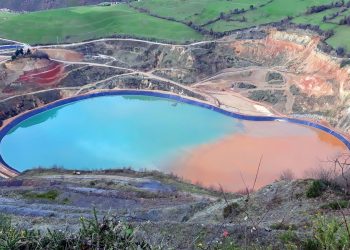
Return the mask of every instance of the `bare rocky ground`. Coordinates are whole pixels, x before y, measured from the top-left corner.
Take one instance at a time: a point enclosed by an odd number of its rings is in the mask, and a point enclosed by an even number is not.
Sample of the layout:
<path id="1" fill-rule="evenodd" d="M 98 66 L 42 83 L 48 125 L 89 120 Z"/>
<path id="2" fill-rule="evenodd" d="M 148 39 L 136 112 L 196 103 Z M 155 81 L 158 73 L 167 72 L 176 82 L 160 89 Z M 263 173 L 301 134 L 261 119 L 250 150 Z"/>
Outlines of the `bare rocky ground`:
<path id="1" fill-rule="evenodd" d="M 100 217 L 105 215 L 114 216 L 119 220 L 129 222 L 136 225 L 138 235 L 144 238 L 155 247 L 163 249 L 195 249 L 202 245 L 212 244 L 217 241 L 222 241 L 224 232 L 228 233 L 228 238 L 237 244 L 243 246 L 247 244 L 262 248 L 272 246 L 277 249 L 284 248 L 280 236 L 290 229 L 302 239 L 312 235 L 312 221 L 315 215 L 320 212 L 341 218 L 341 214 L 334 210 L 321 208 L 329 202 L 343 198 L 341 194 L 329 188 L 319 198 L 306 198 L 306 192 L 312 180 L 279 181 L 271 184 L 248 196 L 221 192 L 193 185 L 183 181 L 177 177 L 156 172 L 136 172 L 129 170 L 120 170 L 89 172 L 77 172 L 58 169 L 45 170 L 39 169 L 26 172 L 16 178 L 0 181 L 1 190 L 0 197 L 0 212 L 12 216 L 14 224 L 21 228 L 26 228 L 43 230 L 49 229 L 76 231 L 80 225 L 78 220 L 82 217 L 90 218 L 95 207 Z M 345 208 L 344 213 L 349 216 L 350 210 Z"/>

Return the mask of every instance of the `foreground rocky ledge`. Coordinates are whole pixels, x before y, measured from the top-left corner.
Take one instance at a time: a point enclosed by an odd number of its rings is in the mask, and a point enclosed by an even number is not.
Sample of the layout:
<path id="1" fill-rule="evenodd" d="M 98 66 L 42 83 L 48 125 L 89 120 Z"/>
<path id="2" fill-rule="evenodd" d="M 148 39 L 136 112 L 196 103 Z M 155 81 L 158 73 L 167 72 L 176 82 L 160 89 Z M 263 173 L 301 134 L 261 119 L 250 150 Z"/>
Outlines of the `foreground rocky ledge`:
<path id="1" fill-rule="evenodd" d="M 119 220 L 133 224 L 137 229 L 138 234 L 153 246 L 161 245 L 165 248 L 182 249 L 195 248 L 228 238 L 234 243 L 242 246 L 248 242 L 265 246 L 284 247 L 281 236 L 292 231 L 300 240 L 312 236 L 312 221 L 316 214 L 321 212 L 328 216 L 342 219 L 342 214 L 332 209 L 332 202 L 346 199 L 345 195 L 329 187 L 325 188 L 318 197 L 309 197 L 308 191 L 313 184 L 313 180 L 280 181 L 271 184 L 250 195 L 240 195 L 208 189 L 190 184 L 175 176 L 167 175 L 157 172 L 135 172 L 129 169 L 91 172 L 78 172 L 59 169 L 44 170 L 39 169 L 26 172 L 15 178 L 0 181 L 1 192 L 0 197 L 0 213 L 10 215 L 15 226 L 21 228 L 45 230 L 47 228 L 75 232 L 80 228 L 80 217 L 92 218 L 92 210 L 96 209 L 99 219 L 106 215 L 113 216 Z M 349 216 L 349 208 L 344 208 L 342 213 Z"/>

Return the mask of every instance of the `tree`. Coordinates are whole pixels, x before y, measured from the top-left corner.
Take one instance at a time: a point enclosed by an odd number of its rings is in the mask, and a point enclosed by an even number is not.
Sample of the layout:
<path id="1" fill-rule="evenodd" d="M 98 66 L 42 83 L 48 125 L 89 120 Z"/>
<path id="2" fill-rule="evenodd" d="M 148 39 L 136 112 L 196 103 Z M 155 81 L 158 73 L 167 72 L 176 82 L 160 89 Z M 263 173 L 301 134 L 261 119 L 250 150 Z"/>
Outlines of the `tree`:
<path id="1" fill-rule="evenodd" d="M 250 9 L 253 10 L 254 9 L 254 5 L 250 5 Z"/>
<path id="2" fill-rule="evenodd" d="M 345 49 L 342 47 L 338 47 L 336 50 L 337 55 L 340 56 L 344 56 L 345 54 Z"/>

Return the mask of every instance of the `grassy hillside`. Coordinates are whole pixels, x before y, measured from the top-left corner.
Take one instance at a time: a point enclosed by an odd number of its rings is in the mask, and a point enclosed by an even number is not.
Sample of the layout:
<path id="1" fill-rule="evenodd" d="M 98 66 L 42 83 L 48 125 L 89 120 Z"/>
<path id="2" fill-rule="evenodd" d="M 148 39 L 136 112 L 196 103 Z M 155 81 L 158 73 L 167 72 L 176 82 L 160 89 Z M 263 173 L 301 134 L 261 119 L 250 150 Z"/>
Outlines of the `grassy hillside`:
<path id="1" fill-rule="evenodd" d="M 19 0 L 1 0 L 0 3 L 0 8 L 6 8 L 17 11 L 34 11 L 50 9 L 56 8 L 60 8 L 78 6 L 88 5 L 102 3 L 100 2 L 104 2 L 107 0 L 58 0 L 60 1 L 54 0 L 25 0 L 27 1 Z"/>
<path id="2" fill-rule="evenodd" d="M 192 22 L 203 27 L 207 30 L 217 32 L 223 32 L 237 30 L 280 21 L 290 16 L 292 23 L 319 25 L 323 31 L 334 30 L 334 36 L 328 39 L 328 43 L 334 47 L 343 47 L 350 51 L 350 26 L 339 26 L 340 19 L 350 15 L 350 9 L 346 7 L 346 3 L 342 6 L 329 9 L 313 14 L 307 14 L 308 8 L 325 4 L 329 4 L 335 2 L 332 0 L 297 0 L 293 1 L 277 0 L 257 0 L 251 1 L 239 0 L 235 1 L 231 0 L 168 0 L 145 0 L 132 3 L 132 5 L 147 11 L 151 14 L 163 17 L 170 17 L 180 21 Z M 323 17 L 338 12 L 338 16 L 331 21 L 327 22 L 323 22 Z M 211 19 L 213 21 L 208 23 Z"/>
<path id="3" fill-rule="evenodd" d="M 268 2 L 268 0 L 250 0 L 252 1 L 240 0 L 231 1 L 223 0 L 191 0 L 187 1 L 179 0 L 147 0 L 145 1 L 135 2 L 131 4 L 137 7 L 146 9 L 150 11 L 150 13 L 165 17 L 172 17 L 178 20 L 187 21 L 191 21 L 197 24 L 203 24 L 209 21 L 218 17 L 221 12 L 227 13 L 231 10 L 238 9 L 249 9 L 251 4 L 257 6 L 262 4 Z"/>
<path id="4" fill-rule="evenodd" d="M 262 25 L 280 21 L 289 17 L 291 23 L 317 25 L 324 31 L 334 30 L 334 35 L 326 41 L 335 48 L 342 47 L 350 52 L 350 27 L 346 25 L 339 25 L 340 20 L 350 15 L 350 4 L 346 0 L 341 6 L 332 0 L 297 0 L 293 1 L 277 0 L 253 0 L 249 1 L 243 0 L 143 0 L 130 3 L 130 7 L 125 4 L 119 4 L 115 6 L 103 7 L 92 6 L 61 9 L 21 14 L 0 13 L 0 37 L 8 38 L 23 41 L 29 43 L 50 43 L 63 42 L 72 42 L 121 34 L 142 38 L 150 38 L 178 42 L 192 41 L 204 39 L 211 31 L 220 33 Z M 308 9 L 313 6 L 327 5 L 331 3 L 335 5 L 315 13 L 309 13 Z M 65 0 L 71 5 L 77 2 Z M 324 16 L 330 17 L 324 22 Z"/>
<path id="5" fill-rule="evenodd" d="M 147 38 L 155 38 L 163 40 L 182 42 L 193 40 L 200 40 L 203 36 L 183 24 L 156 18 L 136 11 L 130 8 L 126 5 L 120 4 L 120 5 L 104 7 L 79 7 L 60 9 L 24 14 L 4 14 L 0 15 L 0 37 L 17 40 L 32 44 L 41 43 L 56 43 L 57 39 L 60 42 L 72 42 L 121 34 Z"/>

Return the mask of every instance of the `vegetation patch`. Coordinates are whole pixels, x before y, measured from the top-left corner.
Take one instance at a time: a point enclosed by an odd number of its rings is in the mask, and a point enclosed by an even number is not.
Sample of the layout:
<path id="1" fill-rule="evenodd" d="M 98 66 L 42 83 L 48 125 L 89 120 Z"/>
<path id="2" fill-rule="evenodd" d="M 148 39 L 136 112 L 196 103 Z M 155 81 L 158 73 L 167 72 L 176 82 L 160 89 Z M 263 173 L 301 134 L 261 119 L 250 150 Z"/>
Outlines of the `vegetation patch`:
<path id="1" fill-rule="evenodd" d="M 342 68 L 346 66 L 350 65 L 350 59 L 343 59 L 341 62 L 340 67 Z"/>
<path id="2" fill-rule="evenodd" d="M 266 82 L 270 83 L 271 84 L 279 84 L 284 83 L 284 81 L 283 77 L 280 73 L 276 72 L 268 72 L 266 76 Z"/>
<path id="3" fill-rule="evenodd" d="M 202 35 L 184 24 L 153 17 L 143 13 L 140 13 L 124 4 L 118 4 L 118 5 L 102 7 L 98 6 L 76 7 L 20 14 L 14 14 L 7 17 L 6 20 L 1 22 L 0 31 L 2 37 L 32 44 L 67 43 L 118 35 L 170 41 L 178 42 L 182 43 L 188 41 L 201 40 Z"/>
<path id="4" fill-rule="evenodd" d="M 290 224 L 283 222 L 279 222 L 274 224 L 273 223 L 270 227 L 271 229 L 278 230 L 296 230 L 298 229 L 296 225 L 292 224 Z"/>
<path id="5" fill-rule="evenodd" d="M 349 208 L 350 202 L 349 200 L 340 200 L 336 201 L 333 201 L 323 205 L 320 207 L 323 209 L 340 210 L 340 209 Z"/>
<path id="6" fill-rule="evenodd" d="M 241 211 L 240 207 L 238 203 L 234 202 L 235 203 L 228 204 L 228 205 L 224 207 L 223 212 L 223 217 L 225 218 L 229 218 L 227 217 L 234 215 L 232 216 L 237 216 Z"/>
<path id="7" fill-rule="evenodd" d="M 23 197 L 29 199 L 42 199 L 54 201 L 59 196 L 59 192 L 56 190 L 50 190 L 46 192 L 28 192 L 23 194 Z"/>
<path id="8" fill-rule="evenodd" d="M 313 180 L 312 182 L 307 189 L 306 194 L 307 197 L 310 198 L 315 198 L 321 196 L 323 192 L 327 189 L 327 185 L 321 180 Z"/>
<path id="9" fill-rule="evenodd" d="M 79 231 L 74 234 L 64 231 L 56 231 L 48 230 L 44 232 L 37 230 L 21 230 L 11 225 L 11 218 L 5 215 L 0 215 L 0 249 L 24 249 L 28 250 L 61 249 L 84 249 L 88 250 L 99 249 L 150 249 L 150 246 L 142 240 L 135 240 L 135 228 L 131 225 L 122 223 L 112 218 L 105 217 L 101 220 L 99 220 L 95 211 L 92 219 L 81 218 L 81 227 Z"/>

